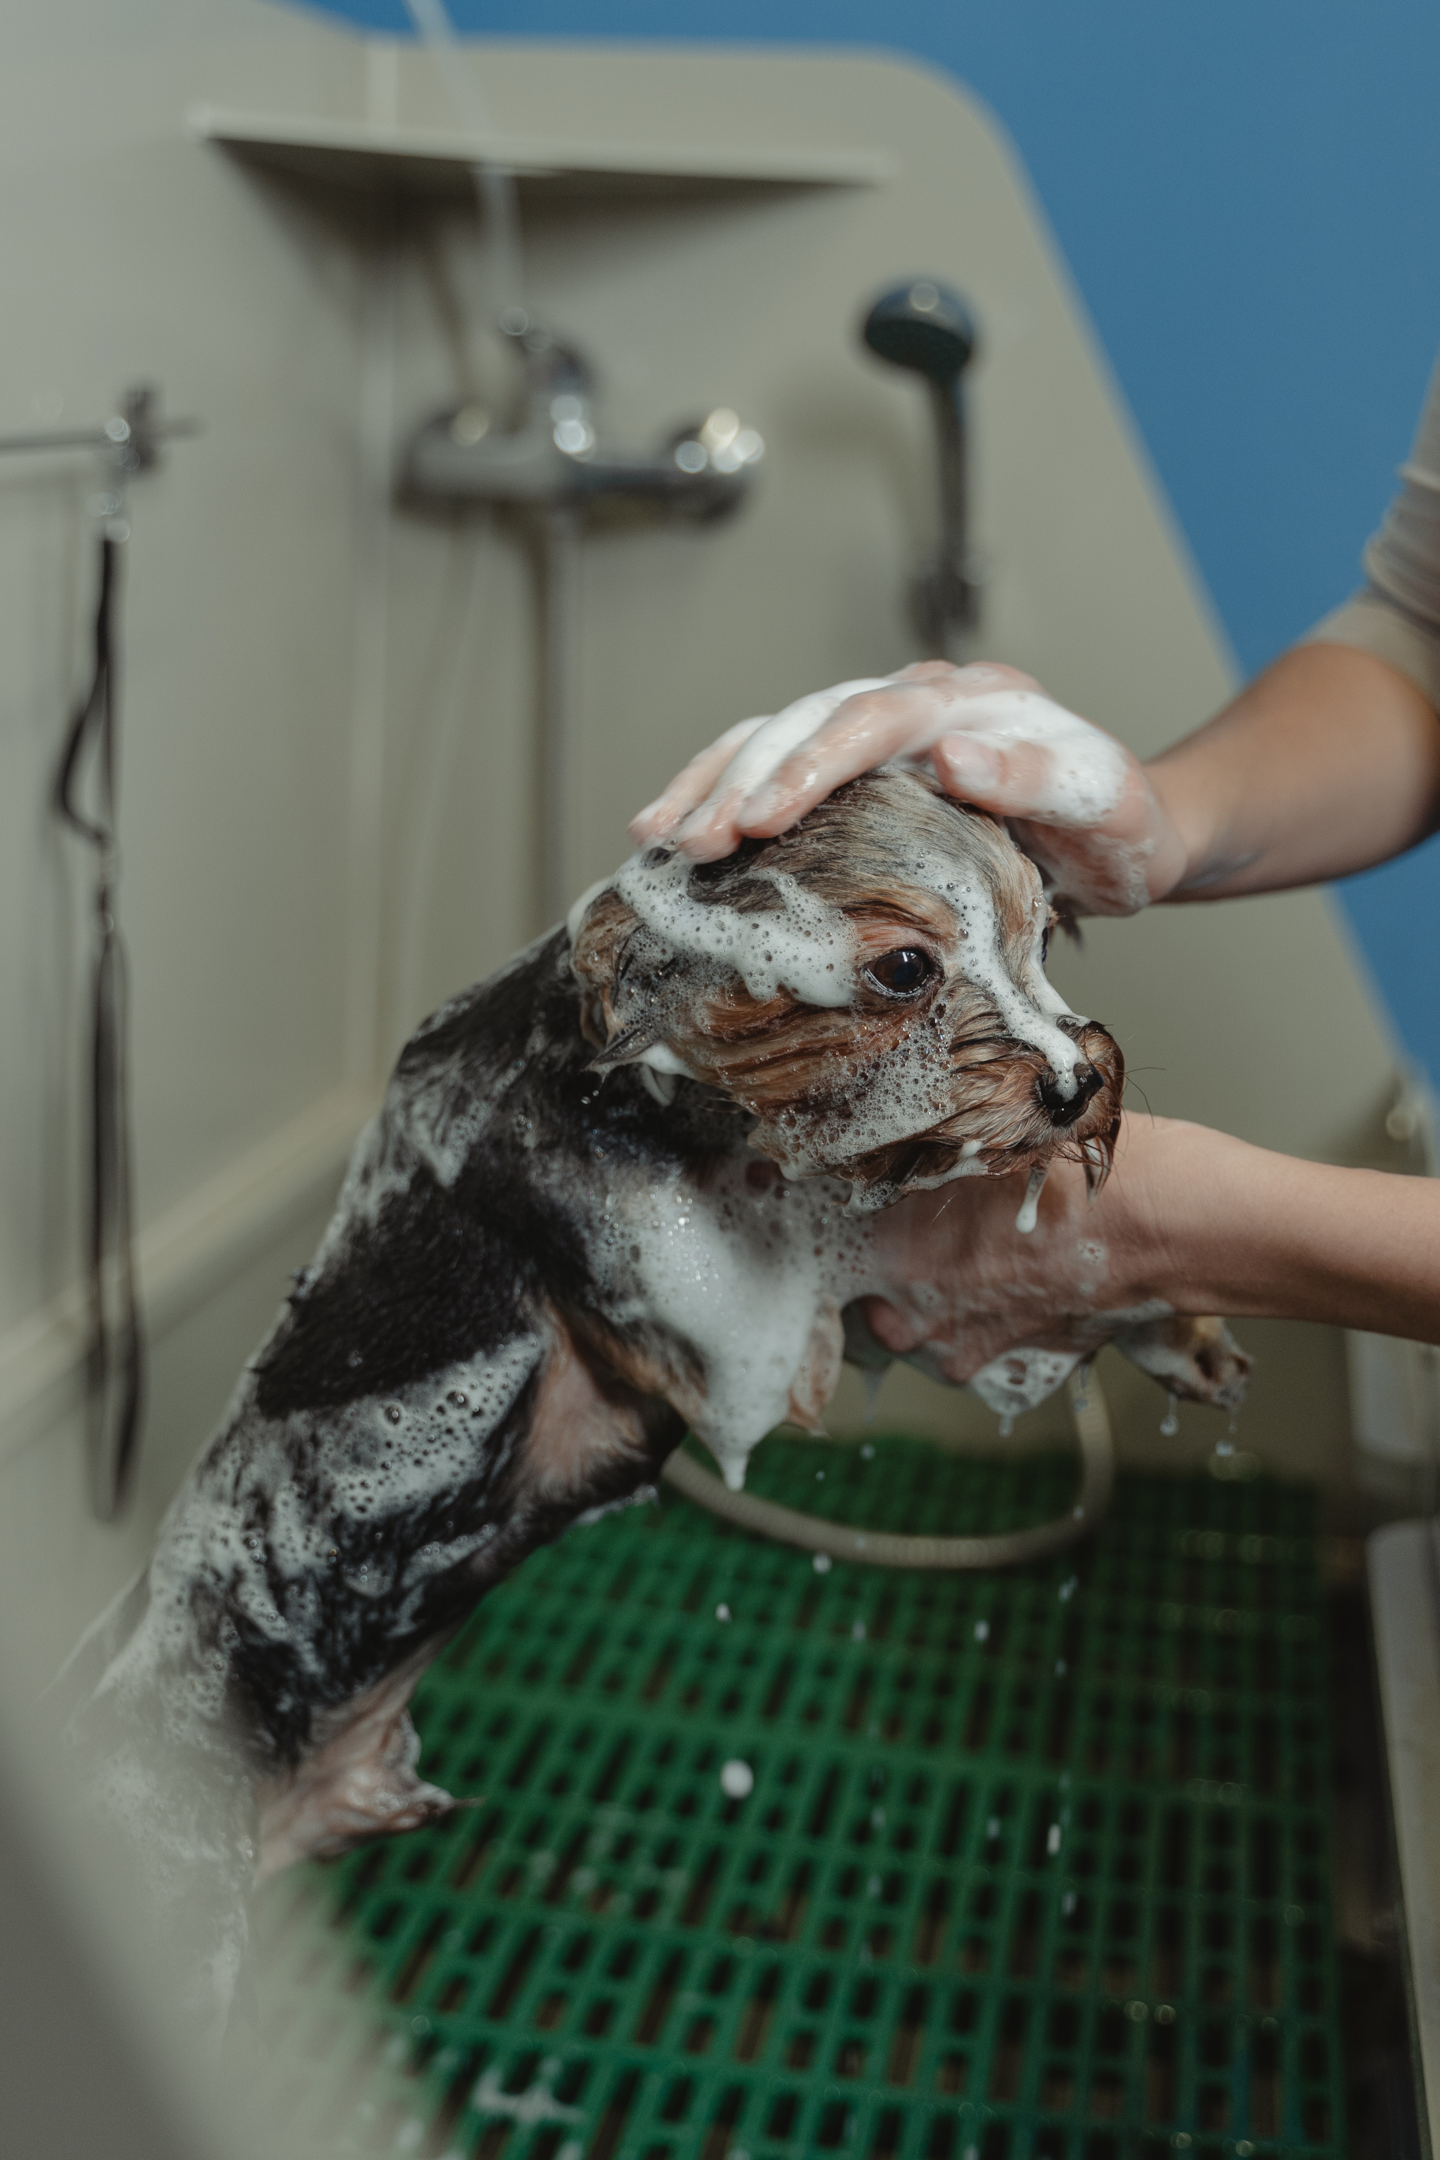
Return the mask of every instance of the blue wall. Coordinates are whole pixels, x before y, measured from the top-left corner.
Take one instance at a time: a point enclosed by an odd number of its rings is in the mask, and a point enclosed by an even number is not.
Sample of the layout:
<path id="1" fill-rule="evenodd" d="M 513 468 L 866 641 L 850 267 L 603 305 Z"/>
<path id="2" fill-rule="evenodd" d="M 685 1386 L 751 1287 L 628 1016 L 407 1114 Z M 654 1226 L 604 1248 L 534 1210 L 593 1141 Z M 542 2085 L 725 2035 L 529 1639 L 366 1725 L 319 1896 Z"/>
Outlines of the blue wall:
<path id="1" fill-rule="evenodd" d="M 1255 670 L 1354 585 L 1359 550 L 1388 498 L 1440 339 L 1440 9 L 1433 0 L 830 0 L 458 0 L 450 0 L 458 28 L 490 36 L 825 43 L 890 49 L 924 59 L 962 78 L 998 113 L 1025 161 L 1243 666 Z M 1440 966 L 1408 970 L 1409 939 L 1421 911 L 1440 914 L 1440 841 L 1396 865 L 1344 884 L 1339 892 L 1408 1047 L 1440 1083 Z M 386 33 L 409 29 L 402 0 L 333 0 L 332 11 Z"/>

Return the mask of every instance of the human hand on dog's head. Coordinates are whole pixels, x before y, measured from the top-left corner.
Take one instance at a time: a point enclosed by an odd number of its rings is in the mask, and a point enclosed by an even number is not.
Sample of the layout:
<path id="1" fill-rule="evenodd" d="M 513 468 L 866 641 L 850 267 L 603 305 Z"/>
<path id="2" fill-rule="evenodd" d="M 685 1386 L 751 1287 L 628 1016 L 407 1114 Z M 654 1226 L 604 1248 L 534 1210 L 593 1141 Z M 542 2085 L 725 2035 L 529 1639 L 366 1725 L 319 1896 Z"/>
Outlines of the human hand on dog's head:
<path id="1" fill-rule="evenodd" d="M 954 804 L 920 771 L 893 767 L 848 782 L 785 834 L 705 865 L 662 845 L 639 854 L 577 904 L 569 925 L 585 1033 L 597 1049 L 596 1069 L 639 1064 L 654 1092 L 673 1091 L 677 1074 L 713 1085 L 754 1117 L 749 1144 L 791 1174 L 848 1179 L 855 1204 L 874 1209 L 904 1191 L 1013 1170 L 1041 1174 L 1059 1153 L 1081 1162 L 1092 1184 L 1103 1183 L 1120 1109 L 1124 1061 L 1107 1031 L 1071 1013 L 1042 971 L 1052 912 L 1035 865 L 992 816 Z"/>
<path id="2" fill-rule="evenodd" d="M 638 847 L 668 839 L 698 862 L 727 856 L 743 839 L 779 835 L 846 781 L 896 759 L 927 760 L 947 794 L 1003 818 L 1046 875 L 1053 896 L 1078 914 L 1125 915 L 1167 895 L 1187 862 L 1184 842 L 1141 765 L 1117 740 L 1051 701 L 1032 678 L 1006 666 L 927 661 L 885 680 L 845 684 L 801 699 L 773 717 L 741 722 L 695 758 L 630 825 Z"/>

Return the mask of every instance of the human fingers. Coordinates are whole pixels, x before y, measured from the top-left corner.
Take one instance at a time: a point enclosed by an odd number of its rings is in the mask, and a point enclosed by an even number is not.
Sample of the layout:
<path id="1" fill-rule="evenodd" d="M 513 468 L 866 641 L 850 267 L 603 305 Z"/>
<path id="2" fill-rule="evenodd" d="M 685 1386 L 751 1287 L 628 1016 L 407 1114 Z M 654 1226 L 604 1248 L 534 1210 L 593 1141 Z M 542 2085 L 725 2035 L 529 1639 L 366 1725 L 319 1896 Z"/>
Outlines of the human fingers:
<path id="1" fill-rule="evenodd" d="M 736 819 L 741 833 L 765 838 L 783 831 L 842 784 L 896 757 L 922 757 L 947 728 L 963 725 L 971 704 L 1008 693 L 1028 693 L 1034 679 L 999 664 L 974 663 L 961 668 L 939 660 L 913 663 L 898 674 L 847 698 L 783 760 L 759 774 Z"/>
<path id="2" fill-rule="evenodd" d="M 1113 815 L 1125 794 L 1136 761 L 1113 737 L 1035 691 L 1005 689 L 972 699 L 950 728 L 930 745 L 931 761 L 946 791 L 1000 816 L 1023 818 L 1074 829 L 1100 826 Z"/>
<path id="3" fill-rule="evenodd" d="M 888 683 L 850 698 L 787 755 L 768 770 L 757 771 L 732 810 L 738 832 L 753 837 L 770 837 L 785 831 L 846 782 L 899 757 L 917 754 L 945 717 L 937 707 L 938 686 L 923 682 Z"/>
<path id="4" fill-rule="evenodd" d="M 671 832 L 704 801 L 737 752 L 755 733 L 766 725 L 768 716 L 762 715 L 738 722 L 690 760 L 658 798 L 637 813 L 627 828 L 637 846 L 643 846 Z"/>
<path id="5" fill-rule="evenodd" d="M 692 761 L 663 794 L 631 823 L 638 844 L 669 835 L 696 860 L 712 860 L 731 852 L 743 836 L 770 836 L 783 831 L 842 783 L 897 756 L 921 756 L 947 727 L 960 724 L 971 706 L 1004 697 L 1034 695 L 1040 707 L 1057 712 L 1029 676 L 1001 664 L 977 663 L 959 668 L 941 660 L 913 663 L 894 677 L 843 683 L 801 698 L 771 718 L 741 723 Z"/>
<path id="6" fill-rule="evenodd" d="M 936 658 L 908 664 L 897 672 L 897 680 L 951 680 L 962 693 L 973 695 L 983 694 L 994 688 L 1006 686 L 1040 691 L 1043 687 L 1034 677 L 1005 663 L 991 662 L 972 662 L 961 666 Z"/>
<path id="7" fill-rule="evenodd" d="M 695 860 L 713 860 L 731 852 L 745 832 L 738 820 L 741 807 L 753 790 L 855 695 L 883 687 L 883 681 L 870 679 L 843 683 L 802 697 L 768 720 L 743 741 L 713 783 L 708 796 L 673 829 L 676 842 Z"/>

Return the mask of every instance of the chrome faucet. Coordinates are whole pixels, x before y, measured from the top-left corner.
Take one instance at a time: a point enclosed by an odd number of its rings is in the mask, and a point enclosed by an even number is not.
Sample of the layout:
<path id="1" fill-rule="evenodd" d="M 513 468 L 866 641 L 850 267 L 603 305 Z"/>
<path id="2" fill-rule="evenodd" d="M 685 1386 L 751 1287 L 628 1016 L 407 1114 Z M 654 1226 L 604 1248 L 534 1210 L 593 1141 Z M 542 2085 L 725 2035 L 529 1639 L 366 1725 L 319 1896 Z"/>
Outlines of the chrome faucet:
<path id="1" fill-rule="evenodd" d="M 527 321 L 523 330 L 512 330 L 527 372 L 525 403 L 519 426 L 505 429 L 484 407 L 474 402 L 440 413 L 420 427 L 410 446 L 406 477 L 412 494 L 430 499 L 495 503 L 540 509 L 563 506 L 582 511 L 621 500 L 707 519 L 737 507 L 765 448 L 759 433 L 726 407 L 677 429 L 650 455 L 623 455 L 599 449 L 595 416 L 593 375 L 583 356 Z"/>
<path id="2" fill-rule="evenodd" d="M 765 450 L 761 435 L 726 407 L 677 429 L 651 454 L 626 456 L 598 447 L 592 372 L 581 354 L 558 341 L 517 308 L 501 319 L 501 329 L 517 346 L 525 368 L 525 399 L 518 425 L 506 426 L 476 401 L 434 415 L 413 435 L 405 464 L 404 487 L 413 501 L 508 508 L 537 536 L 541 607 L 541 667 L 537 717 L 539 806 L 537 878 L 538 924 L 555 922 L 571 899 L 566 845 L 572 732 L 578 695 L 581 541 L 585 526 L 608 508 L 625 506 L 707 522 L 737 509 Z"/>

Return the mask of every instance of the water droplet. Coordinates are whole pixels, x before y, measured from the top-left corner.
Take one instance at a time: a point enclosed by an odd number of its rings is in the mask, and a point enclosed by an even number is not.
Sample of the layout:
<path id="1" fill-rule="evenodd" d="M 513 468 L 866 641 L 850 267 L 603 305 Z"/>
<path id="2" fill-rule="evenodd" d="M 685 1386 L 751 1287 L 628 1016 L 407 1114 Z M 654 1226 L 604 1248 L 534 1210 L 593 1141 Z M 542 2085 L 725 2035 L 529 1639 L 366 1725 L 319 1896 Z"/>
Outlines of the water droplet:
<path id="1" fill-rule="evenodd" d="M 1160 1434 L 1171 1438 L 1178 1432 L 1179 1424 L 1176 1408 L 1176 1400 L 1173 1394 L 1167 1393 L 1167 1412 L 1159 1427 Z"/>
<path id="2" fill-rule="evenodd" d="M 718 1621 L 723 1623 L 731 1621 L 732 1614 L 728 1604 L 722 1602 L 715 1608 L 715 1616 Z"/>
<path id="3" fill-rule="evenodd" d="M 456 1389 L 449 1391 L 447 1398 L 448 1403 L 457 1408 L 467 1407 L 468 1397 L 464 1391 Z"/>
<path id="4" fill-rule="evenodd" d="M 812 1566 L 815 1573 L 821 1575 L 828 1573 L 832 1566 L 831 1556 L 821 1551 L 813 1555 Z"/>
<path id="5" fill-rule="evenodd" d="M 403 1414 L 400 1405 L 392 1402 L 385 1405 L 384 1414 L 387 1420 L 393 1425 L 400 1424 Z"/>
<path id="6" fill-rule="evenodd" d="M 755 1780 L 753 1769 L 747 1762 L 739 1759 L 730 1759 L 722 1766 L 719 1776 L 720 1785 L 726 1796 L 733 1799 L 744 1799 L 753 1791 Z"/>

